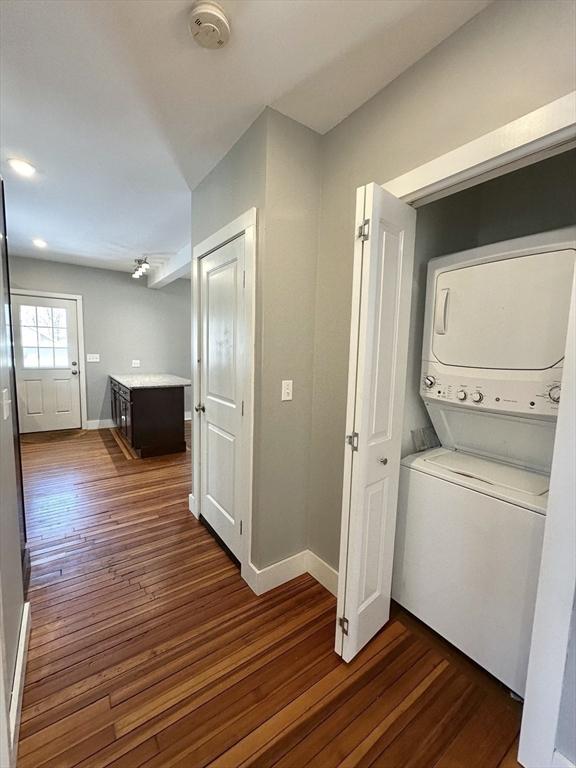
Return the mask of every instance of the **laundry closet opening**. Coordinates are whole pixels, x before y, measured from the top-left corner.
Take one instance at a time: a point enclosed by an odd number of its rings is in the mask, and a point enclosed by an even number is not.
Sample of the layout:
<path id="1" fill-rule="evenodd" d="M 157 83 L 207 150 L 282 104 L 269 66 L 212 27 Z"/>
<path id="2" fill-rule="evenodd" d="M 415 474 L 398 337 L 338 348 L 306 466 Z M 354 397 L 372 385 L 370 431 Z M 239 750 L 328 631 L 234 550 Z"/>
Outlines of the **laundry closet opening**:
<path id="1" fill-rule="evenodd" d="M 557 251 L 551 247 L 538 248 L 539 243 L 574 240 L 576 219 L 576 151 L 571 150 L 418 208 L 397 520 L 392 597 L 521 696 L 524 691 L 544 526 L 557 405 L 547 398 L 549 380 L 533 383 L 545 368 L 561 372 L 575 255 L 573 250 Z M 514 259 L 504 255 L 532 245 L 535 255 Z M 435 273 L 430 278 L 429 261 L 446 256 L 434 263 Z M 441 327 L 446 321 L 453 326 L 451 335 Z"/>

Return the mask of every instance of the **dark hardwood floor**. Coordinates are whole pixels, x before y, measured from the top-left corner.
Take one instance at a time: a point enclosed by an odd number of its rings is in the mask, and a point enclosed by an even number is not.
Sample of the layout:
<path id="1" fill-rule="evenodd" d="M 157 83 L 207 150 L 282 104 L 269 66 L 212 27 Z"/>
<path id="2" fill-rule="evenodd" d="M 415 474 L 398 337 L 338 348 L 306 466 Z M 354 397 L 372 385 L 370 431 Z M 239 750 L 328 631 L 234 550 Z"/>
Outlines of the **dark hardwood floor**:
<path id="1" fill-rule="evenodd" d="M 408 615 L 397 609 L 394 617 L 353 663 L 346 665 L 333 652 L 336 599 L 309 576 L 302 577 L 258 598 L 241 579 L 237 568 L 188 511 L 190 453 L 139 461 L 121 449 L 109 430 L 24 436 L 22 445 L 28 522 L 33 563 L 30 595 L 33 622 L 26 679 L 18 764 L 21 768 L 72 767 L 93 768 L 278 766 L 288 768 L 343 766 L 386 766 L 390 768 L 513 768 L 521 710 L 502 687 Z"/>

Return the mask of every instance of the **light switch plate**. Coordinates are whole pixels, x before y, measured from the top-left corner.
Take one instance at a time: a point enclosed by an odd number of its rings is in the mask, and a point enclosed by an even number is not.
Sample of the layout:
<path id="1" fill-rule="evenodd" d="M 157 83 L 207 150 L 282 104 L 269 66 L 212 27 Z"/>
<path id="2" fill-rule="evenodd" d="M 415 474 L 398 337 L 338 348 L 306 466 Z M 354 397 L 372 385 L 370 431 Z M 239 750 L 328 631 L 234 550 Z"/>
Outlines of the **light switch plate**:
<path id="1" fill-rule="evenodd" d="M 132 367 L 135 368 L 139 368 L 140 366 L 140 360 L 136 359 L 137 360 L 132 360 Z"/>
<path id="2" fill-rule="evenodd" d="M 293 390 L 293 380 L 282 380 L 282 386 L 281 401 L 291 401 L 293 398 L 292 394 Z"/>
<path id="3" fill-rule="evenodd" d="M 7 388 L 2 389 L 2 404 L 3 420 L 7 420 L 10 415 L 10 407 L 11 401 L 9 397 L 9 393 Z"/>
<path id="4" fill-rule="evenodd" d="M 87 353 L 86 358 L 87 362 L 100 362 L 100 354 L 98 353 Z"/>

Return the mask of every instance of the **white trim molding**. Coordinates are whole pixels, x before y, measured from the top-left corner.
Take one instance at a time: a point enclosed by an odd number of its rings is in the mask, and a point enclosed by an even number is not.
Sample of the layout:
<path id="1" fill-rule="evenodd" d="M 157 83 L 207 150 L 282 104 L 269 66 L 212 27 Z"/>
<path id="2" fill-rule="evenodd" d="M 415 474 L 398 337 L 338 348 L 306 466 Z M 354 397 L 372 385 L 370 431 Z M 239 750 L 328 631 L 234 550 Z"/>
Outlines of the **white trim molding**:
<path id="1" fill-rule="evenodd" d="M 338 580 L 338 572 L 310 550 L 304 550 L 269 566 L 259 569 L 254 564 L 250 563 L 249 571 L 244 578 L 255 593 L 260 595 L 285 583 L 307 572 L 332 594 L 337 596 Z"/>
<path id="2" fill-rule="evenodd" d="M 87 401 L 86 360 L 84 338 L 84 327 L 83 296 L 81 295 L 42 291 L 27 289 L 11 289 L 11 295 L 26 296 L 35 296 L 46 298 L 69 300 L 73 300 L 76 302 L 77 314 L 77 326 L 78 352 L 79 360 L 82 361 L 79 371 L 80 373 L 80 395 L 81 429 L 88 429 L 99 428 L 88 426 L 87 407 Z"/>
<path id="3" fill-rule="evenodd" d="M 12 757 L 13 765 L 16 766 L 19 733 L 25 677 L 27 656 L 31 626 L 31 613 L 30 602 L 25 602 L 23 608 L 19 636 L 11 700 L 9 714 L 10 735 L 11 743 L 10 748 Z"/>
<path id="4" fill-rule="evenodd" d="M 199 519 L 199 513 L 197 507 L 196 500 L 193 494 L 191 493 L 190 492 L 188 499 L 188 503 L 189 511 L 193 514 L 196 519 Z"/>
<path id="5" fill-rule="evenodd" d="M 245 425 L 243 429 L 242 440 L 246 450 L 242 452 L 242 465 L 239 469 L 242 480 L 242 499 L 239 512 L 243 527 L 243 544 L 240 558 L 242 578 L 253 588 L 253 575 L 251 559 L 253 489 L 254 398 L 256 330 L 256 301 L 257 209 L 252 207 L 238 217 L 198 244 L 193 247 L 191 275 L 192 287 L 192 331 L 191 335 L 193 368 L 192 395 L 192 405 L 198 402 L 200 391 L 200 369 L 198 364 L 200 344 L 199 300 L 200 292 L 199 275 L 200 259 L 229 242 L 243 235 L 245 239 L 245 261 L 244 266 L 245 278 L 243 326 L 245 330 L 247 354 L 243 355 L 244 369 L 242 379 Z M 200 430 L 194 427 L 198 422 L 192 420 L 192 452 L 193 456 L 192 479 L 192 493 L 188 504 L 192 514 L 199 518 L 201 511 L 201 476 L 200 459 L 201 455 Z"/>
<path id="6" fill-rule="evenodd" d="M 468 143 L 383 184 L 383 188 L 404 201 L 419 206 L 451 194 L 570 148 L 576 144 L 576 90 Z"/>
<path id="7" fill-rule="evenodd" d="M 307 550 L 307 572 L 314 578 L 332 594 L 337 597 L 338 589 L 338 571 L 324 561 L 312 551 Z"/>
<path id="8" fill-rule="evenodd" d="M 115 427 L 115 422 L 111 419 L 97 419 L 95 420 L 88 420 L 85 425 L 84 428 L 88 430 L 107 429 Z"/>
<path id="9" fill-rule="evenodd" d="M 555 750 L 552 759 L 551 768 L 576 768 L 575 764 L 572 762 L 561 753 L 557 750 Z"/>

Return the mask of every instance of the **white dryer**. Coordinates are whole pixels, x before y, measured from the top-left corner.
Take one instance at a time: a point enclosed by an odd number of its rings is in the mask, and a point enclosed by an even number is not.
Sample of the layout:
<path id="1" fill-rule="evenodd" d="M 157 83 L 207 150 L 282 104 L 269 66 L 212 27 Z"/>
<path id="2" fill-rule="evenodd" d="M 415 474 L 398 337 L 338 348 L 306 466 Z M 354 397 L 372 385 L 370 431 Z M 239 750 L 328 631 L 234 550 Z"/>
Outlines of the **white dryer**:
<path id="1" fill-rule="evenodd" d="M 429 262 L 420 392 L 443 447 L 407 457 L 402 461 L 392 593 L 396 600 L 522 696 L 524 692 L 559 396 L 573 271 L 576 257 L 576 229 L 572 229 L 511 241 L 434 259 Z"/>

